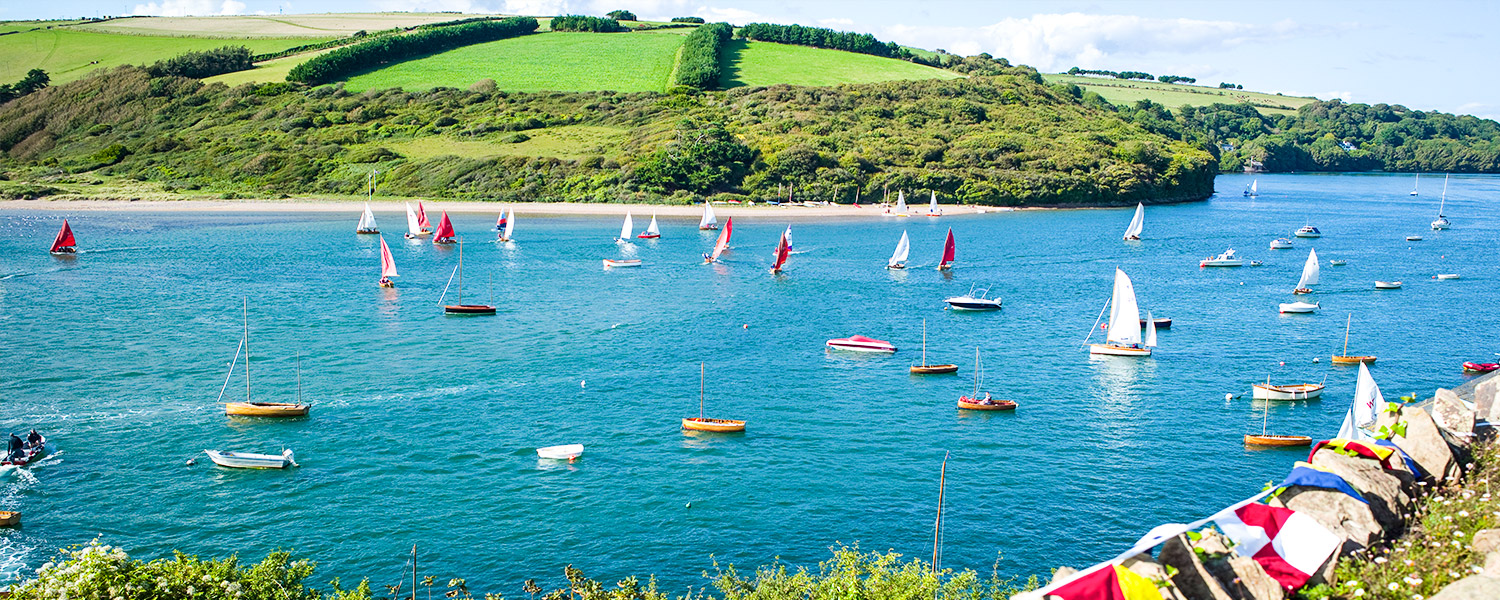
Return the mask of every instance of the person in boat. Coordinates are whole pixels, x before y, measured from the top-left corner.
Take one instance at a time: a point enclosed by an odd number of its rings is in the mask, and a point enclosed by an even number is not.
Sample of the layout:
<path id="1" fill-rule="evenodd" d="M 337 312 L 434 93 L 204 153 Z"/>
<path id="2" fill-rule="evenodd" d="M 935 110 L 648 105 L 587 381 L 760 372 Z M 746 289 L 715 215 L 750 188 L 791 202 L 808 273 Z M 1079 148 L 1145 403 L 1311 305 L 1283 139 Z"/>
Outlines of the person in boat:
<path id="1" fill-rule="evenodd" d="M 33 448 L 38 447 L 42 444 L 44 437 L 34 429 L 32 429 L 28 434 L 25 446 Z"/>
<path id="2" fill-rule="evenodd" d="M 7 461 L 13 461 L 24 457 L 24 444 L 23 439 L 11 432 L 8 446 Z"/>
<path id="3" fill-rule="evenodd" d="M 380 287 L 389 288 L 393 288 L 394 286 L 393 282 L 387 277 L 382 277 L 378 283 Z"/>

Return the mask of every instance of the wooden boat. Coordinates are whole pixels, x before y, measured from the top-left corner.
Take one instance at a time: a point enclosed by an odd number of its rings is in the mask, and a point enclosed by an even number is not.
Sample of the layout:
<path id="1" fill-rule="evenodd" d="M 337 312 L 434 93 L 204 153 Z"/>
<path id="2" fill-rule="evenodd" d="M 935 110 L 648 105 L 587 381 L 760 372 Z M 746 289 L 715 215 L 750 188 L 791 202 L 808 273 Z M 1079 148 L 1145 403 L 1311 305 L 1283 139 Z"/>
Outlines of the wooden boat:
<path id="1" fill-rule="evenodd" d="M 639 259 L 603 259 L 602 261 L 603 267 L 608 268 L 640 267 L 644 263 Z"/>
<path id="2" fill-rule="evenodd" d="M 408 230 L 404 237 L 407 239 L 413 239 L 432 234 L 431 230 L 427 227 L 425 217 L 425 212 L 420 214 L 416 211 L 407 203 L 405 205 L 407 218 Z"/>
<path id="3" fill-rule="evenodd" d="M 700 230 L 714 230 L 718 229 L 717 220 L 710 203 L 705 199 L 703 215 L 700 220 L 699 227 Z"/>
<path id="4" fill-rule="evenodd" d="M 1375 283 L 1375 289 L 1401 289 L 1402 285 L 1401 281 L 1377 281 Z"/>
<path id="5" fill-rule="evenodd" d="M 1486 363 L 1464 362 L 1462 368 L 1464 374 L 1481 374 L 1486 373 L 1500 369 L 1500 363 Z"/>
<path id="6" fill-rule="evenodd" d="M 1144 208 L 1143 203 L 1139 203 L 1133 217 L 1123 237 L 1123 241 L 1139 241 L 1144 225 Z"/>
<path id="7" fill-rule="evenodd" d="M 951 228 L 949 228 L 947 234 L 944 246 L 944 251 L 937 270 L 942 271 L 950 270 L 952 267 L 952 263 L 955 257 L 955 240 Z"/>
<path id="8" fill-rule="evenodd" d="M 1270 242 L 1269 249 L 1273 250 L 1282 249 L 1290 249 L 1295 246 L 1291 240 L 1283 238 L 1276 238 Z"/>
<path id="9" fill-rule="evenodd" d="M 1320 397 L 1325 388 L 1324 384 L 1314 384 L 1308 383 L 1281 385 L 1271 385 L 1268 378 L 1265 384 L 1258 383 L 1252 385 L 1252 398 L 1260 400 L 1306 400 Z"/>
<path id="10" fill-rule="evenodd" d="M 459 283 L 458 292 L 458 303 L 454 305 L 443 305 L 445 314 L 464 315 L 493 315 L 497 312 L 493 302 L 493 289 L 491 285 L 491 304 L 462 304 L 463 279 L 462 275 L 463 257 L 463 245 L 459 241 L 459 261 L 455 271 Z M 440 298 L 440 305 L 446 294 L 447 286 Z M 450 276 L 450 285 L 454 277 Z"/>
<path id="11" fill-rule="evenodd" d="M 945 374 L 956 373 L 957 369 L 956 364 L 951 364 L 929 365 L 926 361 L 926 320 L 923 318 L 922 353 L 922 365 L 914 365 L 910 367 L 910 374 Z"/>
<path id="12" fill-rule="evenodd" d="M 17 511 L 0 511 L 0 527 L 12 527 L 20 525 L 21 513 Z"/>
<path id="13" fill-rule="evenodd" d="M 1377 357 L 1373 356 L 1353 356 L 1347 355 L 1347 351 L 1350 328 L 1352 324 L 1352 314 L 1351 312 L 1346 320 L 1346 337 L 1345 335 L 1343 354 L 1331 356 L 1331 360 L 1333 364 L 1338 365 L 1370 364 L 1375 362 Z"/>
<path id="14" fill-rule="evenodd" d="M 1245 260 L 1235 257 L 1235 251 L 1231 248 L 1218 255 L 1206 258 L 1200 261 L 1200 268 L 1209 267 L 1239 267 L 1245 264 Z"/>
<path id="15" fill-rule="evenodd" d="M 704 416 L 704 401 L 705 379 L 704 365 L 700 362 L 700 415 L 696 417 L 683 418 L 680 423 L 683 430 L 721 433 L 744 432 L 747 423 L 742 420 L 708 418 Z"/>
<path id="16" fill-rule="evenodd" d="M 514 209 L 510 208 L 508 216 L 502 216 L 497 224 L 497 230 L 500 232 L 497 238 L 498 242 L 509 242 L 513 241 L 512 235 L 515 218 Z"/>
<path id="17" fill-rule="evenodd" d="M 973 296 L 975 286 L 971 285 L 971 290 L 966 294 L 961 296 L 946 298 L 945 302 L 954 310 L 976 311 L 990 311 L 999 310 L 1002 306 L 1002 299 L 997 297 L 993 299 L 986 298 L 989 288 L 981 291 L 981 295 L 977 297 Z"/>
<path id="18" fill-rule="evenodd" d="M 1270 403 L 1265 403 L 1263 418 L 1263 426 L 1262 433 L 1258 435 L 1252 434 L 1244 434 L 1244 444 L 1254 446 L 1290 447 L 1301 446 L 1310 446 L 1312 441 L 1310 437 L 1297 435 L 1276 435 L 1267 433 L 1267 427 Z"/>
<path id="19" fill-rule="evenodd" d="M 292 450 L 288 449 L 277 455 L 260 454 L 225 451 L 205 450 L 205 452 L 214 463 L 220 466 L 229 468 L 264 469 L 280 469 L 299 466 L 295 461 Z"/>
<path id="20" fill-rule="evenodd" d="M 896 347 L 890 342 L 857 335 L 847 338 L 827 339 L 826 346 L 833 349 L 857 352 L 880 353 L 893 353 L 897 351 Z"/>
<path id="21" fill-rule="evenodd" d="M 656 216 L 653 214 L 652 218 L 646 230 L 638 235 L 637 238 L 642 239 L 657 239 L 661 237 L 658 226 Z"/>
<path id="22" fill-rule="evenodd" d="M 1434 276 L 1435 279 L 1440 280 L 1453 280 L 1460 279 L 1460 274 L 1439 274 Z"/>
<path id="23" fill-rule="evenodd" d="M 67 220 L 65 219 L 59 232 L 50 248 L 50 253 L 54 255 L 75 255 L 77 251 L 75 238 Z"/>
<path id="24" fill-rule="evenodd" d="M 999 400 L 991 398 L 987 391 L 982 398 L 980 394 L 983 375 L 978 346 L 976 347 L 974 385 L 971 395 L 961 396 L 957 402 L 957 407 L 962 410 L 991 411 L 1005 411 L 1017 409 L 1018 403 L 1008 400 Z"/>
<path id="25" fill-rule="evenodd" d="M 224 403 L 226 416 L 238 416 L 283 418 L 308 416 L 311 406 L 301 401 L 300 368 L 300 357 L 298 362 L 297 377 L 297 390 L 296 403 L 256 402 L 252 400 L 251 383 L 248 319 L 248 299 L 245 299 L 242 310 L 243 326 L 243 336 L 234 358 L 230 363 L 226 378 L 216 403 Z M 245 399 L 241 402 L 223 402 L 224 395 L 231 379 L 234 367 L 242 352 L 245 359 Z"/>
<path id="26" fill-rule="evenodd" d="M 382 237 L 380 240 L 381 246 L 381 278 L 378 283 L 379 287 L 388 288 L 393 288 L 394 284 L 389 278 L 399 276 L 396 268 L 392 254 L 387 244 Z"/>
<path id="27" fill-rule="evenodd" d="M 716 241 L 714 248 L 710 254 L 703 254 L 704 264 L 710 264 L 718 261 L 723 252 L 728 249 L 733 227 L 731 217 L 726 220 L 725 224 Z"/>
<path id="28" fill-rule="evenodd" d="M 584 453 L 584 447 L 582 444 L 570 444 L 538 448 L 536 450 L 539 457 L 545 459 L 574 461 Z"/>
<path id="29" fill-rule="evenodd" d="M 633 221 L 632 216 L 628 211 L 623 221 L 623 225 L 619 236 L 614 240 L 618 243 L 623 244 L 628 244 L 633 234 Z"/>
<path id="30" fill-rule="evenodd" d="M 433 236 L 433 243 L 446 245 L 457 243 L 456 234 L 446 211 L 443 211 L 439 225 Z"/>
<path id="31" fill-rule="evenodd" d="M 1146 337 L 1142 340 L 1141 320 L 1132 282 L 1124 272 L 1117 268 L 1115 275 L 1111 298 L 1099 315 L 1102 320 L 1105 310 L 1110 310 L 1110 319 L 1104 344 L 1089 344 L 1090 354 L 1115 356 L 1146 357 L 1152 355 L 1152 349 L 1156 344 L 1156 334 L 1153 318 L 1148 314 L 1146 321 Z M 1086 339 L 1085 344 L 1094 331 L 1092 327 L 1090 333 Z"/>
<path id="32" fill-rule="evenodd" d="M 789 256 L 791 248 L 790 231 L 790 225 L 783 232 L 776 248 L 773 254 L 773 264 L 770 270 L 771 274 L 780 274 L 784 267 Z"/>
<path id="33" fill-rule="evenodd" d="M 1446 191 L 1448 183 L 1448 175 L 1445 176 L 1443 192 L 1441 197 L 1439 210 L 1436 218 L 1430 225 L 1432 230 L 1437 231 L 1445 230 L 1451 228 L 1451 222 L 1447 220 L 1444 214 L 1444 210 L 1446 197 Z"/>
<path id="34" fill-rule="evenodd" d="M 909 257 L 910 246 L 909 239 L 907 232 L 903 231 L 893 254 L 888 261 L 886 268 L 897 270 L 906 268 L 906 262 Z"/>
<path id="35" fill-rule="evenodd" d="M 1294 237 L 1305 238 L 1321 238 L 1321 233 L 1316 227 L 1309 225 L 1305 225 L 1294 232 Z"/>
<path id="36" fill-rule="evenodd" d="M 929 207 L 925 216 L 932 217 L 941 217 L 942 213 L 938 206 L 935 191 L 932 191 Z"/>

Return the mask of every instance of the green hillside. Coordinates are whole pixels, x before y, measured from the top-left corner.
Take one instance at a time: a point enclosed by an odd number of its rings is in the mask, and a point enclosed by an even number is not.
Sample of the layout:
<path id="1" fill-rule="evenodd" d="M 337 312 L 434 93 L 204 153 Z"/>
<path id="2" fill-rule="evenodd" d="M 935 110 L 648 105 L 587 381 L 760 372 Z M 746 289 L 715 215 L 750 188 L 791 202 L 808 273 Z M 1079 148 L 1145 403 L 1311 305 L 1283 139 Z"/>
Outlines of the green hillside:
<path id="1" fill-rule="evenodd" d="M 951 79 L 964 77 L 957 73 L 904 61 L 842 51 L 774 43 L 733 40 L 728 45 L 720 63 L 723 71 L 720 80 L 720 88 L 782 84 L 810 86 L 869 83 L 898 80 Z"/>
<path id="2" fill-rule="evenodd" d="M 1311 97 L 1286 96 L 1242 90 L 1232 90 L 1206 86 L 1162 83 L 1154 81 L 1128 80 L 1061 74 L 1047 74 L 1043 77 L 1050 83 L 1070 83 L 1099 94 L 1112 104 L 1125 105 L 1144 99 L 1175 109 L 1182 106 L 1205 106 L 1216 103 L 1231 104 L 1244 102 L 1250 104 L 1264 115 L 1286 115 L 1295 114 L 1297 108 L 1317 100 Z"/>
<path id="3" fill-rule="evenodd" d="M 127 64 L 145 65 L 189 51 L 207 50 L 232 44 L 246 46 L 254 53 L 276 52 L 291 47 L 329 39 L 334 36 L 319 38 L 283 38 L 227 39 L 113 34 L 57 27 L 38 31 L 25 31 L 0 37 L 0 82 L 10 82 L 20 79 L 29 69 L 40 68 L 47 72 L 54 85 L 79 79 L 96 69 Z"/>

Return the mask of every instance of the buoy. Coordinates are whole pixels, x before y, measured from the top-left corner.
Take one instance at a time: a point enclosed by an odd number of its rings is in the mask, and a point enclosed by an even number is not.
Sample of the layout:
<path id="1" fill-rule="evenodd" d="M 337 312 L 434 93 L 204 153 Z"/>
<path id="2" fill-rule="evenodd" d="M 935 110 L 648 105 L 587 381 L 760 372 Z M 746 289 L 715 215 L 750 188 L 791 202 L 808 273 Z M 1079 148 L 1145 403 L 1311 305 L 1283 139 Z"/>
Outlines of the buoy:
<path id="1" fill-rule="evenodd" d="M 188 459 L 186 462 L 186 466 L 192 466 L 196 463 L 195 459 Z"/>
<path id="2" fill-rule="evenodd" d="M 580 383 L 580 387 L 582 388 L 586 388 L 586 380 L 581 380 Z"/>
<path id="3" fill-rule="evenodd" d="M 748 324 L 744 324 L 743 327 L 743 329 L 748 329 Z"/>
<path id="4" fill-rule="evenodd" d="M 1230 393 L 1226 393 L 1225 396 L 1225 400 L 1228 401 L 1232 400 L 1232 394 Z"/>
<path id="5" fill-rule="evenodd" d="M 1284 361 L 1280 361 L 1279 364 L 1279 366 L 1285 366 L 1285 362 Z"/>
<path id="6" fill-rule="evenodd" d="M 1240 282 L 1239 285 L 1243 286 L 1244 284 L 1244 282 Z"/>
<path id="7" fill-rule="evenodd" d="M 687 502 L 685 505 L 685 508 L 691 508 L 692 504 L 691 502 Z"/>
<path id="8" fill-rule="evenodd" d="M 1316 357 L 1313 360 L 1314 363 L 1316 363 L 1320 362 L 1320 359 Z"/>

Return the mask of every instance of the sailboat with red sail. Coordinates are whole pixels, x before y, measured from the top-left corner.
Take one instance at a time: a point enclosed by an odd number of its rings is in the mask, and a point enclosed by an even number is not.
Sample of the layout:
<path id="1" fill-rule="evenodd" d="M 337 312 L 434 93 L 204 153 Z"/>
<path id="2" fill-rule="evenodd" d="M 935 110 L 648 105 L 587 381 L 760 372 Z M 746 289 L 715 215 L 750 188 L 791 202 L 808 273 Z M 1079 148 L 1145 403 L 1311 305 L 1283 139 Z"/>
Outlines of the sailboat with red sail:
<path id="1" fill-rule="evenodd" d="M 60 230 L 55 239 L 51 247 L 50 252 L 55 255 L 71 255 L 77 253 L 76 242 L 73 233 L 66 219 L 65 219 Z"/>
<path id="2" fill-rule="evenodd" d="M 944 271 L 951 269 L 955 256 L 955 240 L 951 229 L 949 227 L 944 247 L 944 252 L 940 263 L 937 267 L 937 270 Z"/>
<path id="3" fill-rule="evenodd" d="M 433 244 L 452 244 L 456 243 L 456 234 L 449 218 L 444 210 L 439 225 L 434 235 Z"/>
<path id="4" fill-rule="evenodd" d="M 431 233 L 433 230 L 428 218 L 426 217 L 424 207 L 420 201 L 417 208 L 417 222 L 421 231 L 425 233 Z"/>
<path id="5" fill-rule="evenodd" d="M 504 231 L 507 221 L 506 211 L 502 208 L 499 214 L 496 225 L 493 231 L 500 232 Z"/>
<path id="6" fill-rule="evenodd" d="M 399 276 L 390 250 L 382 236 L 381 240 L 381 278 L 378 285 L 383 288 L 394 288 L 394 283 L 388 278 Z"/>
<path id="7" fill-rule="evenodd" d="M 704 264 L 708 264 L 717 262 L 722 253 L 727 250 L 732 232 L 732 216 L 726 220 L 726 221 L 718 237 L 714 248 L 711 254 L 704 254 Z"/>
<path id="8" fill-rule="evenodd" d="M 790 226 L 788 226 L 781 236 L 774 254 L 774 260 L 773 265 L 770 270 L 772 274 L 780 274 L 787 261 L 791 248 L 790 235 Z"/>

